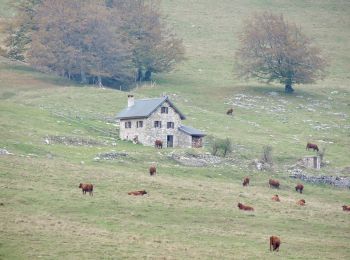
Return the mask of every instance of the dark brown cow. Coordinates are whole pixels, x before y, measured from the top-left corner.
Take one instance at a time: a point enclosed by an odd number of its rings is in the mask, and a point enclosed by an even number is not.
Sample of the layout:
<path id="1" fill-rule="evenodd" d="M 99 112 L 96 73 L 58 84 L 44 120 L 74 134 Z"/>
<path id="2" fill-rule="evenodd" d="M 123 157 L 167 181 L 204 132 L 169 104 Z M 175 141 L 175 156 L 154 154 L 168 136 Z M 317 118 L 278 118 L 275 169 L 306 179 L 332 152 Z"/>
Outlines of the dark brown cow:
<path id="1" fill-rule="evenodd" d="M 344 205 L 342 206 L 343 210 L 344 211 L 350 211 L 350 206 Z"/>
<path id="2" fill-rule="evenodd" d="M 305 187 L 301 184 L 297 184 L 297 187 L 296 185 L 295 190 L 300 192 L 301 194 L 302 192 L 304 188 Z"/>
<path id="3" fill-rule="evenodd" d="M 149 169 L 150 176 L 152 176 L 156 174 L 156 167 L 155 166 L 151 166 Z"/>
<path id="4" fill-rule="evenodd" d="M 271 179 L 269 179 L 269 184 L 270 188 L 273 187 L 278 189 L 280 185 L 279 181 Z"/>
<path id="5" fill-rule="evenodd" d="M 163 145 L 163 142 L 160 140 L 156 140 L 155 143 L 155 147 L 159 149 L 162 149 Z"/>
<path id="6" fill-rule="evenodd" d="M 148 193 L 144 190 L 139 190 L 141 191 L 136 191 L 128 192 L 128 195 L 141 196 L 145 195 L 146 194 Z"/>
<path id="7" fill-rule="evenodd" d="M 280 238 L 276 236 L 271 236 L 270 239 L 270 250 L 271 252 L 273 248 L 273 251 L 279 251 L 279 249 L 281 242 Z"/>
<path id="8" fill-rule="evenodd" d="M 87 193 L 85 192 L 89 192 L 90 195 L 93 196 L 93 185 L 88 183 L 85 184 L 81 183 L 79 184 L 79 188 L 81 188 L 84 195 Z"/>
<path id="9" fill-rule="evenodd" d="M 298 201 L 297 204 L 301 206 L 305 206 L 306 202 L 304 199 L 302 199 Z"/>
<path id="10" fill-rule="evenodd" d="M 277 195 L 278 194 L 274 195 L 271 199 L 275 201 L 280 202 L 279 196 Z"/>
<path id="11" fill-rule="evenodd" d="M 243 181 L 242 185 L 245 186 L 249 185 L 250 180 L 249 177 L 245 177 Z"/>
<path id="12" fill-rule="evenodd" d="M 227 110 L 226 114 L 228 115 L 232 115 L 233 113 L 233 108 L 231 108 Z"/>
<path id="13" fill-rule="evenodd" d="M 242 203 L 238 203 L 238 205 L 237 205 L 240 210 L 250 211 L 254 211 L 254 208 L 249 206 L 243 205 Z"/>
<path id="14" fill-rule="evenodd" d="M 318 152 L 319 150 L 318 146 L 315 144 L 310 143 L 308 142 L 306 146 L 306 150 L 313 149 L 313 150 Z"/>

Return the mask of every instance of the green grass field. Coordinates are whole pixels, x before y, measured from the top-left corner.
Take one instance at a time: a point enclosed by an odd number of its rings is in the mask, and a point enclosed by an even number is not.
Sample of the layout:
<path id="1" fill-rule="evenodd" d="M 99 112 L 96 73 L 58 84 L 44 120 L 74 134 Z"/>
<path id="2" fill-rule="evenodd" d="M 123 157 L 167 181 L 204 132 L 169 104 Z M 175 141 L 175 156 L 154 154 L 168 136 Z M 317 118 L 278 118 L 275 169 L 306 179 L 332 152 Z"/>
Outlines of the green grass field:
<path id="1" fill-rule="evenodd" d="M 259 259 L 350 259 L 350 214 L 342 211 L 341 205 L 350 205 L 350 190 L 305 183 L 305 194 L 296 193 L 294 187 L 297 181 L 289 177 L 287 169 L 303 156 L 314 153 L 305 151 L 306 141 L 313 141 L 326 148 L 325 158 L 329 165 L 318 171 L 307 170 L 309 174 L 346 175 L 340 172 L 350 165 L 350 79 L 348 73 L 350 69 L 350 3 L 346 1 L 310 1 L 176 0 L 163 0 L 162 8 L 186 46 L 186 61 L 169 74 L 156 75 L 155 83 L 132 90 L 136 98 L 153 97 L 166 93 L 187 118 L 184 123 L 203 130 L 208 134 L 222 138 L 229 137 L 233 141 L 234 151 L 226 163 L 208 167 L 191 167 L 181 165 L 169 158 L 172 152 L 206 153 L 207 149 L 156 149 L 114 139 L 117 127 L 111 120 L 126 104 L 127 92 L 77 85 L 64 79 L 38 72 L 25 65 L 0 58 L 0 149 L 7 149 L 12 155 L 0 155 L 0 259 Z M 320 44 L 330 61 L 329 74 L 325 80 L 312 85 L 296 86 L 294 95 L 284 95 L 282 86 L 241 81 L 234 77 L 233 57 L 237 42 L 237 36 L 244 18 L 262 9 L 284 14 L 286 18 L 301 25 L 304 30 Z M 274 172 L 259 172 L 250 167 L 251 161 L 260 157 L 263 145 L 273 146 Z M 95 141 L 94 145 L 85 146 L 45 143 L 46 136 L 61 136 L 82 138 Z M 100 152 L 126 152 L 128 156 L 115 160 L 93 160 Z M 269 252 L 268 238 L 272 235 L 281 236 L 282 244 L 279 252 Z M 94 196 L 83 196 L 78 186 L 81 181 L 95 184 Z M 7 0 L 0 0 L 0 19 L 5 20 L 13 14 Z M 127 192 L 146 188 L 150 195 L 142 197 L 128 197 Z M 281 190 L 271 190 L 267 183 L 269 178 L 280 179 Z M 238 201 L 255 207 L 254 213 L 238 211 Z M 148 174 L 148 166 L 157 164 L 158 175 L 152 179 Z M 251 176 L 251 186 L 243 188 L 241 183 L 244 176 Z M 230 106 L 235 107 L 234 117 L 228 117 L 225 113 Z M 303 197 L 306 201 L 306 207 L 298 207 L 295 202 Z M 281 203 L 271 201 L 271 196 L 278 193 Z"/>

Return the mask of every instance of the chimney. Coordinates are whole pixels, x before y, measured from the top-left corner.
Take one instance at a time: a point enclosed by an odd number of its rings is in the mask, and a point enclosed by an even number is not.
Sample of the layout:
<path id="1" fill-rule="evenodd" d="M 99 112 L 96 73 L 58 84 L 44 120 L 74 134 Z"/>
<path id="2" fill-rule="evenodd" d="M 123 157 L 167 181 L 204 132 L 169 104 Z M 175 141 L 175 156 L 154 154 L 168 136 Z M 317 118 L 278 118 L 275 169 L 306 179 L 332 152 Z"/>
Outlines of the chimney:
<path id="1" fill-rule="evenodd" d="M 132 95 L 128 95 L 128 107 L 130 107 L 134 105 L 134 96 Z"/>

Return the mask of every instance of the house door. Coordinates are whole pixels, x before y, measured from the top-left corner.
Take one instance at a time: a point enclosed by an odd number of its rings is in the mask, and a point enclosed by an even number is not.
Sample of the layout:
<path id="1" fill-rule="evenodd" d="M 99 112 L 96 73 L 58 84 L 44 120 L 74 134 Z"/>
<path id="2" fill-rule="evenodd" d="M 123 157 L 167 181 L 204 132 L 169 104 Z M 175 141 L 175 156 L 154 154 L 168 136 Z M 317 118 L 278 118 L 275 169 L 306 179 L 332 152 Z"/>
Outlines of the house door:
<path id="1" fill-rule="evenodd" d="M 173 147 L 173 135 L 167 135 L 167 147 Z"/>

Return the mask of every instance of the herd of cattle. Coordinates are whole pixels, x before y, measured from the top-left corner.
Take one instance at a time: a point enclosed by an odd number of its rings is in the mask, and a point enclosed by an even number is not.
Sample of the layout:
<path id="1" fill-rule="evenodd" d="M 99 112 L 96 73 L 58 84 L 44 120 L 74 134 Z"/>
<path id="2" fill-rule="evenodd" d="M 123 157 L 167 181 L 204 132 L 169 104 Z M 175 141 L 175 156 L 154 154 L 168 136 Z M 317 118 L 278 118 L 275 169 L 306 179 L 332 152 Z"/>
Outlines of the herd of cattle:
<path id="1" fill-rule="evenodd" d="M 270 251 L 278 251 L 281 243 L 281 239 L 276 236 L 270 236 Z M 80 183 L 79 188 L 81 188 L 84 195 L 88 192 L 93 197 L 93 184 L 89 183 Z M 269 179 L 268 183 L 270 188 L 274 188 L 279 189 L 280 185 L 279 180 Z M 239 202 L 237 206 L 239 210 L 250 211 L 254 211 L 254 208 L 251 206 L 245 205 Z M 138 196 L 142 196 L 149 193 L 144 190 L 140 190 L 138 191 L 134 191 L 128 192 L 128 195 Z M 307 143 L 306 149 L 312 149 L 315 151 L 319 151 L 317 144 Z M 304 185 L 299 183 L 295 187 L 296 192 L 302 193 L 304 189 Z M 242 184 L 244 188 L 250 184 L 250 177 L 245 177 Z M 150 176 L 156 175 L 156 167 L 152 165 L 149 169 Z M 301 206 L 305 206 L 306 202 L 304 199 L 301 199 L 295 203 Z M 280 199 L 277 193 L 270 199 L 280 203 Z M 160 140 L 156 140 L 155 145 L 156 148 L 162 148 L 162 143 Z M 350 206 L 342 205 L 343 211 L 350 211 Z M 229 110 L 228 112 L 234 112 Z"/>

